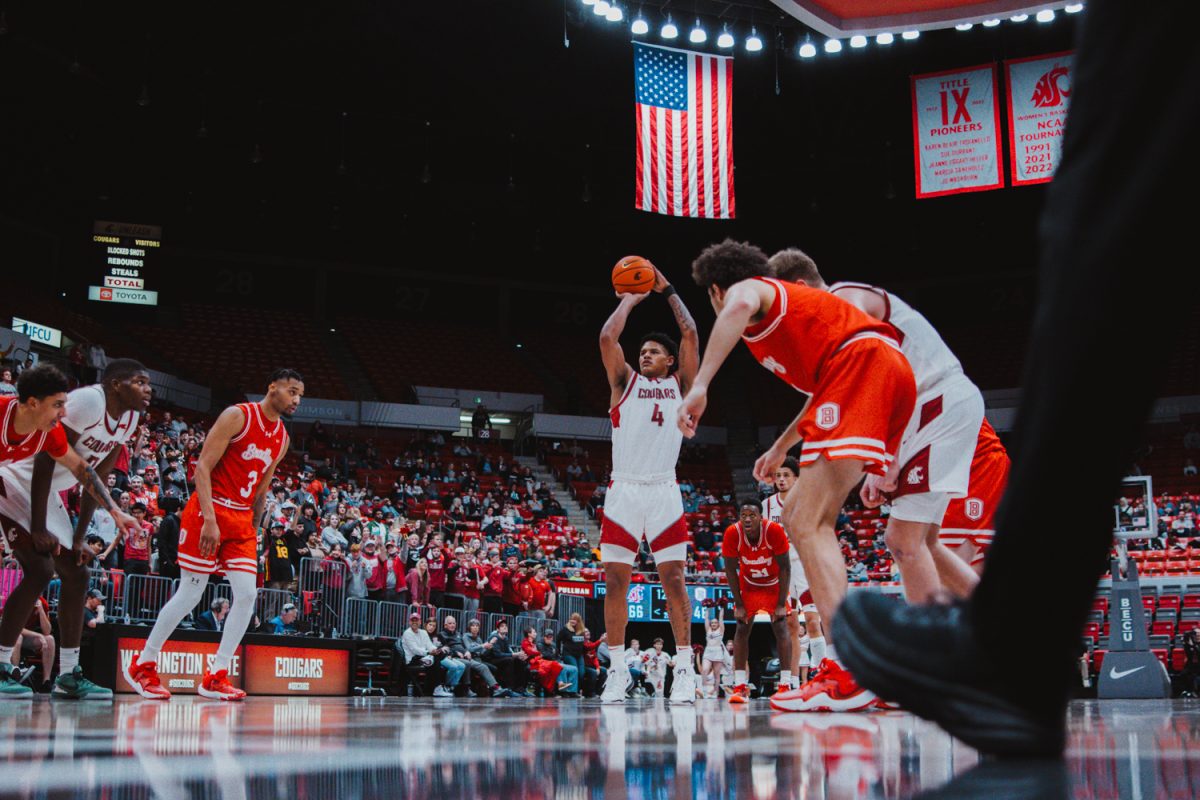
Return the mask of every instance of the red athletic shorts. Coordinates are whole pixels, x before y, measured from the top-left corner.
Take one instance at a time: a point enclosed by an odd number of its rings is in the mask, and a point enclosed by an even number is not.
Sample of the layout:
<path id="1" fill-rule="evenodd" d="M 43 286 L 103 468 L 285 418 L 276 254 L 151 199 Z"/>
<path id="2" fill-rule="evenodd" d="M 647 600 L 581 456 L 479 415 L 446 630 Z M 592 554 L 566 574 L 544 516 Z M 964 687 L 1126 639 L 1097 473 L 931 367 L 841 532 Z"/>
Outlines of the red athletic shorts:
<path id="1" fill-rule="evenodd" d="M 916 402 L 916 386 L 911 368 L 894 342 L 873 334 L 865 334 L 851 339 L 827 361 L 798 429 L 803 441 L 799 465 L 803 467 L 813 464 L 822 456 L 830 460 L 849 458 L 863 461 L 866 472 L 883 476 L 895 458 Z"/>
<path id="2" fill-rule="evenodd" d="M 749 585 L 743 582 L 740 586 L 743 604 L 749 619 L 753 619 L 756 614 L 763 613 L 773 616 L 775 611 L 779 604 L 779 593 L 778 586 L 770 586 L 766 587 Z M 791 613 L 790 608 L 787 613 Z"/>
<path id="3" fill-rule="evenodd" d="M 1001 500 L 1007 483 L 1010 461 L 1006 453 L 1000 451 L 991 453 L 973 463 L 970 478 L 968 497 L 951 499 L 943 519 L 939 537 L 943 544 L 952 548 L 959 547 L 969 541 L 975 544 L 977 551 L 972 563 L 981 561 L 994 536 L 994 515 Z"/>
<path id="4" fill-rule="evenodd" d="M 178 556 L 179 565 L 183 570 L 204 574 L 239 571 L 257 575 L 258 570 L 257 553 L 257 540 L 252 510 L 237 510 L 228 508 L 214 502 L 214 509 L 220 534 L 218 549 L 214 558 L 202 558 L 199 548 L 202 519 L 197 495 L 193 494 L 181 514 Z"/>

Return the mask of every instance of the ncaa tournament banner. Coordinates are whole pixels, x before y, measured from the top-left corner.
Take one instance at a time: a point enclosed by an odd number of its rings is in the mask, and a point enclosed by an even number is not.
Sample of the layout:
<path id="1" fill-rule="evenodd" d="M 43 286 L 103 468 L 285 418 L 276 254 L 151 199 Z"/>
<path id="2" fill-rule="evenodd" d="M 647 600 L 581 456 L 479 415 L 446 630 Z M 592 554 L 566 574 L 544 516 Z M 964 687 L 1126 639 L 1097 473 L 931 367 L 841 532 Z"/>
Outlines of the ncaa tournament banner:
<path id="1" fill-rule="evenodd" d="M 1043 56 L 1005 61 L 1010 155 L 1011 159 L 1011 181 L 1013 186 L 1047 183 L 1051 180 L 1059 163 L 1073 77 L 1073 52 L 1065 52 Z"/>
<path id="2" fill-rule="evenodd" d="M 916 180 L 917 199 L 1002 188 L 999 98 L 996 91 L 997 69 L 991 64 L 912 76 L 911 82 Z"/>

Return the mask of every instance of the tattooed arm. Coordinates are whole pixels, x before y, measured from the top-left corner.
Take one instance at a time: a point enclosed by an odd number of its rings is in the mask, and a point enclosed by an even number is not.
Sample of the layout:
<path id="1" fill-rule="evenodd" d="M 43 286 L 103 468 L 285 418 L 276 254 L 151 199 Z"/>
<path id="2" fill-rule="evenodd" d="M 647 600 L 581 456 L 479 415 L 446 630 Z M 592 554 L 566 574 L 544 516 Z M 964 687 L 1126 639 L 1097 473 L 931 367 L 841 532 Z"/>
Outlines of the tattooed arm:
<path id="1" fill-rule="evenodd" d="M 656 267 L 656 280 L 653 291 L 666 294 L 668 303 L 674 315 L 681 334 L 677 371 L 682 392 L 686 394 L 692 386 L 699 364 L 699 340 L 697 327 L 691 314 L 674 288 L 661 272 Z"/>

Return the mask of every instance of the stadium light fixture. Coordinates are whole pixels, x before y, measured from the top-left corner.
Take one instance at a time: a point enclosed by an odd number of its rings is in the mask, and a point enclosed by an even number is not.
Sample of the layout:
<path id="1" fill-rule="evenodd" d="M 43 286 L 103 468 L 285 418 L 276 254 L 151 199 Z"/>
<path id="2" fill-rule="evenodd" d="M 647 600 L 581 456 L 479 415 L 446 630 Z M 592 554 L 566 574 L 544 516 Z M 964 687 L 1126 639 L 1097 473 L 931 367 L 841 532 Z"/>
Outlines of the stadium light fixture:
<path id="1" fill-rule="evenodd" d="M 876 36 L 876 44 L 885 46 L 894 43 L 894 35 L 888 31 L 884 33 L 881 33 Z"/>
<path id="2" fill-rule="evenodd" d="M 840 52 L 842 49 L 842 44 L 840 40 L 833 38 L 825 40 L 824 47 L 825 52 L 832 54 Z"/>
<path id="3" fill-rule="evenodd" d="M 699 18 L 697 18 L 694 26 L 691 30 L 689 36 L 689 41 L 695 44 L 703 44 L 707 39 L 707 32 L 702 26 Z"/>
<path id="4" fill-rule="evenodd" d="M 975 26 L 971 23 L 961 23 L 955 25 L 955 29 L 959 31 L 968 31 L 970 30 Z"/>
<path id="5" fill-rule="evenodd" d="M 1041 23 L 1047 23 L 1053 21 L 1055 18 L 1055 12 L 1051 9 L 1045 9 L 1040 11 L 1036 15 L 1036 20 Z"/>
<path id="6" fill-rule="evenodd" d="M 634 20 L 631 27 L 631 31 L 633 35 L 646 35 L 649 31 L 649 27 L 648 23 L 639 12 L 639 16 Z"/>
<path id="7" fill-rule="evenodd" d="M 582 4 L 586 6 L 591 6 L 595 5 L 596 1 L 597 0 L 582 0 Z"/>
<path id="8" fill-rule="evenodd" d="M 610 3 L 606 0 L 597 0 L 593 6 L 593 13 L 598 16 L 606 16 L 610 9 Z"/>
<path id="9" fill-rule="evenodd" d="M 723 30 L 717 40 L 717 46 L 724 49 L 729 49 L 733 47 L 735 43 L 733 35 L 729 32 L 727 23 L 723 28 Z"/>
<path id="10" fill-rule="evenodd" d="M 809 41 L 805 41 L 800 47 L 798 53 L 800 57 L 806 59 L 815 57 L 818 53 L 816 46 Z"/>
<path id="11" fill-rule="evenodd" d="M 1019 23 L 1029 20 L 1029 14 L 1018 14 L 1010 17 L 1010 21 L 1015 23 Z"/>
<path id="12" fill-rule="evenodd" d="M 756 30 L 752 25 L 752 30 L 751 34 L 746 41 L 746 50 L 749 52 L 760 52 L 763 48 L 763 43 L 761 38 L 757 34 Z"/>
<path id="13" fill-rule="evenodd" d="M 920 35 L 920 31 L 916 30 L 909 30 L 902 33 L 902 39 L 909 41 L 916 40 Z"/>
<path id="14" fill-rule="evenodd" d="M 1078 13 L 1084 9 L 1084 3 L 1067 4 L 1063 9 L 1065 13 L 1072 14 Z"/>
<path id="15" fill-rule="evenodd" d="M 985 27 L 990 28 L 999 26 L 1001 24 L 1001 20 L 997 18 L 985 20 L 981 23 Z"/>
<path id="16" fill-rule="evenodd" d="M 662 27 L 660 32 L 662 39 L 672 40 L 678 37 L 678 29 L 671 19 L 669 14 L 666 21 Z"/>
<path id="17" fill-rule="evenodd" d="M 864 35 L 856 35 L 851 37 L 849 41 L 850 47 L 857 49 L 864 48 L 868 45 L 868 38 Z"/>
<path id="18" fill-rule="evenodd" d="M 612 3 L 610 8 L 605 18 L 610 22 L 621 22 L 624 18 L 624 14 L 621 8 L 616 3 Z"/>

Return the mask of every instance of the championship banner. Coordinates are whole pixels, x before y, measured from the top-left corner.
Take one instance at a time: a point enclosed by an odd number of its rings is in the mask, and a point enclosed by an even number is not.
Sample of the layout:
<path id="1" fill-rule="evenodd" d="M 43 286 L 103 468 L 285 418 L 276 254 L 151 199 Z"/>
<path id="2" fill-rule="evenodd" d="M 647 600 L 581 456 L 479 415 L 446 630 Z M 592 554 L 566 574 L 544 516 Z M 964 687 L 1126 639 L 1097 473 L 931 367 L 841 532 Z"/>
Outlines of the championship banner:
<path id="1" fill-rule="evenodd" d="M 1065 52 L 1043 56 L 1005 61 L 1010 155 L 1012 168 L 1011 181 L 1013 186 L 1045 183 L 1051 180 L 1059 163 L 1073 77 L 1073 52 Z"/>
<path id="2" fill-rule="evenodd" d="M 993 64 L 975 67 L 913 76 L 911 80 L 916 181 L 917 199 L 1002 188 L 999 98 L 996 93 L 997 71 Z"/>

